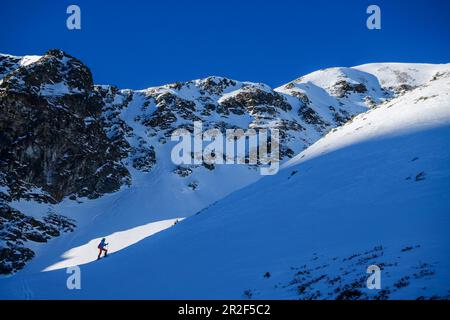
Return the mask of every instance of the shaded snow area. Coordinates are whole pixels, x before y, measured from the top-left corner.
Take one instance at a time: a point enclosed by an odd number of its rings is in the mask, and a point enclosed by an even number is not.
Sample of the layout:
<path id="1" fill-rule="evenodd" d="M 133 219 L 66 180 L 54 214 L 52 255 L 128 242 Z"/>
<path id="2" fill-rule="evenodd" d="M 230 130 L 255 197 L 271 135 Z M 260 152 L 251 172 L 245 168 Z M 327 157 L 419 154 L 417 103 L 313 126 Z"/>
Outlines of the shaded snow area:
<path id="1" fill-rule="evenodd" d="M 197 87 L 206 85 L 201 79 L 179 88 L 160 87 L 132 93 L 126 107 L 119 107 L 128 93 L 124 91 L 110 100 L 110 111 L 128 126 L 127 142 L 135 149 L 144 144 L 155 146 L 155 161 L 149 170 L 140 170 L 132 165 L 135 153 L 126 159 L 132 183 L 96 199 L 78 198 L 51 205 L 51 209 L 77 221 L 77 230 L 41 244 L 32 245 L 37 256 L 16 274 L 0 278 L 0 299 L 352 299 L 450 299 L 450 200 L 450 65 L 372 64 L 352 68 L 332 68 L 312 73 L 274 90 L 262 85 L 258 86 L 258 96 L 265 96 L 263 92 L 278 92 L 293 109 L 277 112 L 272 119 L 299 120 L 304 130 L 287 130 L 289 138 L 285 141 L 296 154 L 284 159 L 280 173 L 262 178 L 256 170 L 243 166 L 217 166 L 212 170 L 202 167 L 175 168 L 170 159 L 171 143 L 158 144 L 167 131 L 149 129 L 141 119 L 150 119 L 158 109 L 149 97 L 157 91 L 162 95 L 169 91 L 186 100 L 199 98 Z M 210 94 L 217 102 L 240 98 L 251 84 L 232 82 L 222 92 Z M 14 208 L 41 216 L 49 210 L 49 205 L 19 200 L 9 204 Z M 234 126 L 251 126 L 262 120 L 251 111 L 242 115 L 228 114 L 227 121 Z M 367 267 L 375 265 L 381 269 L 381 289 L 369 290 L 366 285 Z M 81 290 L 68 290 L 66 268 L 77 265 L 81 271 Z M 97 260 L 97 244 L 104 236 L 109 243 L 110 257 Z M 175 128 L 189 120 L 177 115 L 171 126 Z M 114 137 L 120 129 L 115 122 L 107 133 Z M 211 124 L 221 116 L 213 112 L 207 116 Z M 187 187 L 194 181 L 199 183 L 199 189 Z"/>

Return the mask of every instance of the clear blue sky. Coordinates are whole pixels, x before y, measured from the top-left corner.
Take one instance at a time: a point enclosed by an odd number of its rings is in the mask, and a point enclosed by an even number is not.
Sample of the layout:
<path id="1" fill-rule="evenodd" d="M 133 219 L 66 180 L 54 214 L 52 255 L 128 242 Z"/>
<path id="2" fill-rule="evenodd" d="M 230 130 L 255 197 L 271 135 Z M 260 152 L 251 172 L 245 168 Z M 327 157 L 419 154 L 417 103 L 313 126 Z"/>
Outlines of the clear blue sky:
<path id="1" fill-rule="evenodd" d="M 0 52 L 18 55 L 43 53 L 50 48 L 60 48 L 82 60 L 90 67 L 98 84 L 115 84 L 122 88 L 138 89 L 172 82 L 189 80 L 212 75 L 219 75 L 241 80 L 264 82 L 272 86 L 278 86 L 313 70 L 334 66 L 349 66 L 372 62 L 419 62 L 442 63 L 450 62 L 450 0 L 444 0 L 343 0 L 339 1 L 323 0 L 221 0 L 148 1 L 138 0 L 115 1 L 43 0 L 2 1 L 0 5 Z M 371 4 L 380 5 L 382 12 L 382 31 L 371 31 L 366 28 L 366 7 Z M 82 31 L 69 31 L 66 27 L 66 9 L 69 4 L 80 5 L 82 13 Z"/>

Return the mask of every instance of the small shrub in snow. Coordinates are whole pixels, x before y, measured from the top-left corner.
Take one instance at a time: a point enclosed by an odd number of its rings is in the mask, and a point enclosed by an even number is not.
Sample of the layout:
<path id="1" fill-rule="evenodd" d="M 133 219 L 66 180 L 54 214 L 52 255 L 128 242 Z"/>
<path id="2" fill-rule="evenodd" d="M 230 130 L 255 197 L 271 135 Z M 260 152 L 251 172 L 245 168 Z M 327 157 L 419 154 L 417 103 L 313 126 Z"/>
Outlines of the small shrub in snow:
<path id="1" fill-rule="evenodd" d="M 249 290 L 245 290 L 243 294 L 244 296 L 244 298 L 251 299 L 253 295 L 252 290 L 248 289 Z"/>
<path id="2" fill-rule="evenodd" d="M 420 172 L 420 173 L 416 175 L 415 180 L 416 181 L 420 181 L 425 180 L 425 172 Z"/>

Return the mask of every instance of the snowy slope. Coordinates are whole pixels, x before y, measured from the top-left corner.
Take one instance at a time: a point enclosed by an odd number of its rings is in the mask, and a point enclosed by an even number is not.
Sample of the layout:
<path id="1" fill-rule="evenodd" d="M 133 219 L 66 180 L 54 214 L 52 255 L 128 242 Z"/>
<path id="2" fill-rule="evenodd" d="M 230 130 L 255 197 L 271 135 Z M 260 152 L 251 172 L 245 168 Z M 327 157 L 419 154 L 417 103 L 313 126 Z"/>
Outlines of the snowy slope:
<path id="1" fill-rule="evenodd" d="M 389 65 L 385 68 L 379 64 L 347 69 L 322 70 L 320 75 L 310 75 L 277 90 L 289 96 L 294 91 L 307 93 L 313 104 L 325 108 L 332 96 L 362 111 L 363 106 L 357 100 L 363 85 L 369 90 L 379 93 L 406 84 L 411 87 L 394 96 L 392 92 L 382 93 L 392 97 L 331 132 L 287 163 L 278 175 L 265 178 L 224 198 L 172 227 L 168 224 L 161 225 L 166 231 L 154 234 L 154 226 L 148 228 L 148 237 L 100 262 L 93 262 L 84 246 L 99 237 L 145 224 L 143 215 L 133 213 L 151 209 L 156 221 L 175 218 L 187 199 L 181 196 L 180 205 L 157 192 L 160 203 L 148 196 L 145 189 L 153 179 L 141 178 L 134 187 L 81 204 L 66 201 L 59 205 L 62 211 L 74 211 L 73 216 L 86 219 L 77 232 L 52 241 L 29 266 L 15 276 L 0 280 L 0 298 L 209 298 L 276 298 L 297 299 L 372 298 L 383 299 L 448 298 L 450 287 L 450 259 L 448 255 L 450 220 L 448 194 L 450 190 L 450 69 L 448 65 L 432 66 L 433 71 L 417 66 L 421 76 L 396 86 L 391 75 L 416 67 L 412 65 Z M 68 276 L 62 268 L 82 262 L 82 290 L 68 291 L 65 285 Z M 374 263 L 382 268 L 382 290 L 369 291 L 365 286 L 367 267 Z M 344 75 L 347 83 L 336 87 L 327 85 Z M 79 257 L 59 258 L 64 253 Z M 167 190 L 171 185 L 163 184 L 160 189 Z M 153 183 L 169 183 L 160 178 Z M 41 272 L 46 267 L 54 271 Z"/>

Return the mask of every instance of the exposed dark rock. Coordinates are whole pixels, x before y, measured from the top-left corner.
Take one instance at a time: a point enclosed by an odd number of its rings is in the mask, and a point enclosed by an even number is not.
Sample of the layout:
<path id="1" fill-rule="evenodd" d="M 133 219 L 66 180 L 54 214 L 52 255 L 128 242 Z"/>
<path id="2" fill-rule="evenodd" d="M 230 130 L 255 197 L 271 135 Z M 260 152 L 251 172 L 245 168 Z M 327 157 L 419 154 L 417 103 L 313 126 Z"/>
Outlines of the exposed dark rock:
<path id="1" fill-rule="evenodd" d="M 34 257 L 34 251 L 25 247 L 25 243 L 29 241 L 41 243 L 47 242 L 51 238 L 59 236 L 61 232 L 71 232 L 75 227 L 75 222 L 68 218 L 54 213 L 50 213 L 40 220 L 27 216 L 19 211 L 12 208 L 5 203 L 0 202 L 0 240 L 4 242 L 0 246 L 0 274 L 5 274 L 17 271 L 23 267 L 27 261 Z"/>
<path id="2" fill-rule="evenodd" d="M 187 177 L 192 173 L 192 169 L 184 167 L 179 166 L 172 172 L 182 177 Z"/>
<path id="3" fill-rule="evenodd" d="M 415 178 L 415 181 L 420 181 L 425 180 L 426 175 L 425 172 L 421 172 L 417 174 Z"/>
<path id="4" fill-rule="evenodd" d="M 360 290 L 356 289 L 345 289 L 347 290 L 343 290 L 336 298 L 336 300 L 356 300 L 360 299 L 363 294 Z"/>
<path id="5" fill-rule="evenodd" d="M 351 83 L 345 80 L 340 80 L 335 84 L 334 89 L 338 97 L 343 98 L 348 96 L 349 94 L 354 93 L 366 93 L 367 89 L 365 85 L 361 83 Z"/>
<path id="6" fill-rule="evenodd" d="M 401 95 L 405 93 L 414 89 L 415 89 L 415 87 L 411 85 L 406 84 L 402 84 L 398 86 L 393 88 L 389 88 L 397 95 Z"/>
<path id="7" fill-rule="evenodd" d="M 19 67 L 18 64 L 20 60 L 20 58 L 14 56 L 4 55 L 0 55 L 0 78 L 2 78 L 7 75 L 11 72 L 15 70 Z"/>
<path id="8" fill-rule="evenodd" d="M 201 83 L 200 88 L 204 91 L 209 94 L 214 94 L 219 95 L 223 93 L 226 88 L 231 87 L 236 85 L 236 81 L 225 78 L 215 77 L 209 77 L 201 81 Z"/>
<path id="9" fill-rule="evenodd" d="M 193 181 L 189 183 L 188 186 L 191 190 L 195 191 L 198 187 L 199 185 L 198 181 Z"/>
<path id="10" fill-rule="evenodd" d="M 30 249 L 23 247 L 18 246 L 10 244 L 6 247 L 0 247 L 0 275 L 9 274 L 21 269 L 25 266 L 26 263 L 34 257 L 34 252 Z"/>
<path id="11" fill-rule="evenodd" d="M 342 109 L 337 110 L 339 111 L 333 113 L 333 117 L 335 122 L 339 125 L 343 125 L 344 124 L 352 118 L 350 114 L 346 111 Z"/>
<path id="12" fill-rule="evenodd" d="M 327 126 L 328 125 L 312 108 L 308 106 L 303 107 L 299 109 L 299 114 L 301 118 L 306 122 L 304 123 L 316 125 L 323 128 Z"/>
<path id="13" fill-rule="evenodd" d="M 287 102 L 283 96 L 275 91 L 271 92 L 267 92 L 253 87 L 251 90 L 241 92 L 233 96 L 222 101 L 218 109 L 219 113 L 227 115 L 231 113 L 239 115 L 249 112 L 252 114 L 264 114 L 273 115 L 278 114 L 280 110 L 284 111 L 288 111 L 292 109 L 291 105 Z"/>

